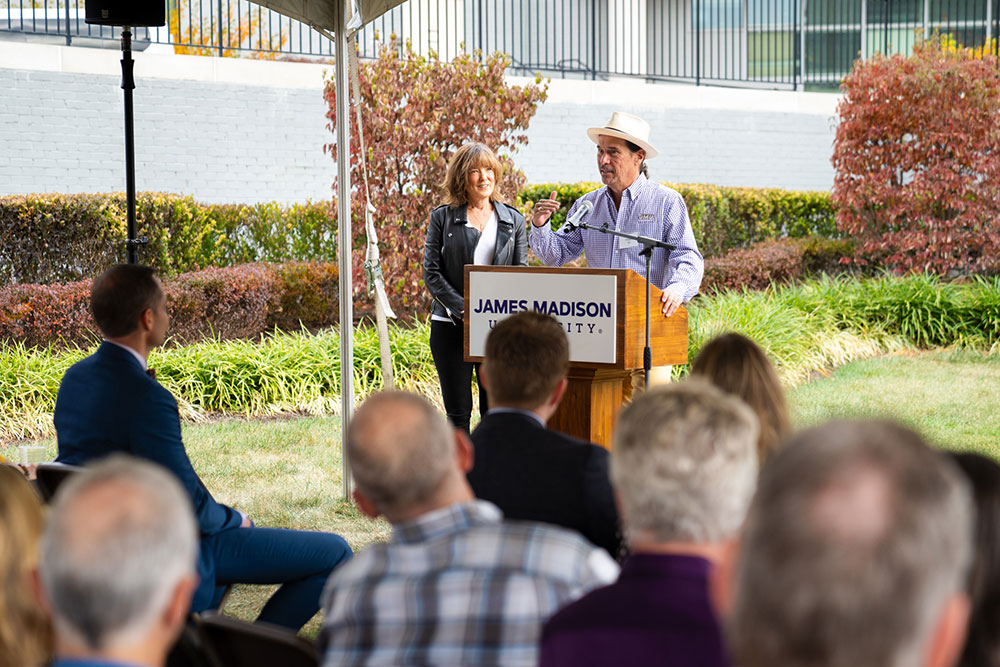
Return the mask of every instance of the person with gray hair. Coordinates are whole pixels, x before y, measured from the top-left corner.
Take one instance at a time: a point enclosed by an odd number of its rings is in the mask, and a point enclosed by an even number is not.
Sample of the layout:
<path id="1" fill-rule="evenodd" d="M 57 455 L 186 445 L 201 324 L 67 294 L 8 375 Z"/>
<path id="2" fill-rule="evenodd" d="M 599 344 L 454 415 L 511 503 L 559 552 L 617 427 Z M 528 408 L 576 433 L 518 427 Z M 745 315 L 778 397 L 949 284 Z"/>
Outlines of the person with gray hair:
<path id="1" fill-rule="evenodd" d="M 756 452 L 757 420 L 749 406 L 702 380 L 693 379 L 641 393 L 621 413 L 613 438 L 611 477 L 620 505 L 625 538 L 631 549 L 616 583 L 593 592 L 560 611 L 545 626 L 541 651 L 541 666 L 580 665 L 693 665 L 721 667 L 729 664 L 720 627 L 709 601 L 709 573 L 725 545 L 740 529 L 755 488 L 758 469 Z"/>
<path id="2" fill-rule="evenodd" d="M 498 507 L 475 499 L 465 476 L 472 464 L 473 448 L 465 431 L 451 428 L 426 398 L 389 390 L 370 397 L 356 412 L 347 433 L 347 458 L 356 483 L 355 499 L 361 511 L 372 518 L 383 514 L 394 526 L 389 543 L 372 545 L 333 573 L 322 598 L 326 618 L 318 643 L 325 665 L 359 664 L 382 665 L 537 664 L 538 641 L 543 621 L 562 605 L 615 578 L 619 568 L 605 550 L 595 547 L 575 532 L 540 523 L 503 521 Z"/>
<path id="3" fill-rule="evenodd" d="M 956 466 L 926 445 L 915 431 L 890 422 L 832 422 L 798 434 L 765 465 L 747 521 L 740 548 L 729 549 L 718 574 L 719 603 L 732 608 L 726 627 L 734 659 L 744 667 L 948 667 L 957 661 L 962 646 L 970 605 L 963 591 L 971 556 L 973 507 L 969 488 Z"/>
<path id="4" fill-rule="evenodd" d="M 40 596 L 53 617 L 57 657 L 52 667 L 123 664 L 156 667 L 164 664 L 167 653 L 183 627 L 198 579 L 195 571 L 198 545 L 197 528 L 189 498 L 173 476 L 158 466 L 119 454 L 89 468 L 67 481 L 57 495 L 42 540 L 42 552 L 39 570 Z"/>

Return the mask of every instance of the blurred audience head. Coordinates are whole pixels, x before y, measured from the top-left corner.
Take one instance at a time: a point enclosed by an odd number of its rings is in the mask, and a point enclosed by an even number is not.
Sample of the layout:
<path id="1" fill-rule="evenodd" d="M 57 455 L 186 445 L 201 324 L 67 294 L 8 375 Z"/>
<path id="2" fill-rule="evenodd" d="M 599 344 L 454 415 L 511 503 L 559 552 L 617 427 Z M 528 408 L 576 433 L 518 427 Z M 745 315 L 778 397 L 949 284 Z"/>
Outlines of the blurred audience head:
<path id="1" fill-rule="evenodd" d="M 62 485 L 57 493 L 43 538 L 40 577 L 42 593 L 51 612 L 56 636 L 56 652 L 62 655 L 127 658 L 140 663 L 161 661 L 178 635 L 189 610 L 191 596 L 196 585 L 197 529 L 190 501 L 177 480 L 169 473 L 155 464 L 116 455 L 77 474 Z"/>
<path id="2" fill-rule="evenodd" d="M 747 667 L 856 667 L 860 665 L 945 667 L 954 663 L 961 648 L 969 606 L 963 591 L 971 555 L 972 505 L 968 486 L 954 465 L 928 447 L 916 432 L 888 422 L 834 422 L 799 433 L 764 467 L 744 531 L 741 551 L 735 563 L 726 562 L 720 571 L 733 567 L 729 637 L 735 663 Z M 726 575 L 720 575 L 721 587 L 725 588 Z"/>
<path id="3" fill-rule="evenodd" d="M 43 528 L 43 515 L 40 499 L 24 475 L 18 468 L 8 465 L 0 465 L 0 578 L 0 661 L 0 665 L 42 665 L 51 657 L 51 628 L 33 592 L 30 584 L 32 573 L 38 565 L 39 545 Z"/>
<path id="4" fill-rule="evenodd" d="M 701 380 L 691 379 L 642 392 L 621 413 L 614 433 L 611 463 L 611 479 L 619 496 L 626 538 L 633 548 L 646 544 L 672 542 L 704 544 L 718 544 L 731 539 L 741 526 L 755 488 L 758 469 L 755 446 L 757 435 L 756 419 L 750 409 L 738 399 Z"/>
<path id="5" fill-rule="evenodd" d="M 499 321 L 490 332 L 486 340 L 483 373 L 486 379 L 490 407 L 504 407 L 533 410 L 554 400 L 553 410 L 561 397 L 569 367 L 569 343 L 562 325 L 551 315 L 530 311 L 523 311 Z"/>
<path id="6" fill-rule="evenodd" d="M 773 454 L 784 440 L 791 434 L 791 430 L 785 396 L 774 368 L 764 351 L 751 339 L 738 333 L 728 333 L 711 340 L 700 351 L 691 368 L 691 375 L 705 378 L 723 390 L 740 398 L 752 408 L 758 417 L 760 432 L 757 443 L 757 450 L 762 464 Z"/>
<path id="7" fill-rule="evenodd" d="M 1000 664 L 1000 465 L 991 459 L 978 454 L 952 452 L 947 455 L 958 465 L 971 485 L 976 511 L 974 545 L 975 551 L 968 581 L 968 590 L 972 603 L 972 610 L 966 642 L 959 663 L 959 667 L 995 667 Z"/>
<path id="8" fill-rule="evenodd" d="M 383 391 L 369 397 L 357 410 L 348 428 L 347 447 L 349 465 L 356 483 L 355 500 L 368 516 L 384 515 L 392 522 L 404 521 L 461 499 L 473 499 L 464 475 L 472 465 L 471 443 L 463 432 L 455 431 L 433 405 L 423 397 L 400 391 Z"/>

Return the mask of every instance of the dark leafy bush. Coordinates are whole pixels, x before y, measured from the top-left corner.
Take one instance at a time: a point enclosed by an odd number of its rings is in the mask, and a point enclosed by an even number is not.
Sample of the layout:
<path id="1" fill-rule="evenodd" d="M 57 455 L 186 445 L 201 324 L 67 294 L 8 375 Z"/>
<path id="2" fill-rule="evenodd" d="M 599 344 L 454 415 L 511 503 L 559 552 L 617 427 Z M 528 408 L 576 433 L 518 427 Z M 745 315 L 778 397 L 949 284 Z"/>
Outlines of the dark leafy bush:
<path id="1" fill-rule="evenodd" d="M 274 314 L 273 325 L 287 331 L 295 331 L 302 327 L 314 329 L 337 323 L 339 316 L 339 278 L 338 265 L 334 263 L 287 262 L 273 266 L 281 286 L 280 309 Z"/>
<path id="2" fill-rule="evenodd" d="M 700 251 L 707 257 L 717 256 L 727 251 L 770 238 L 816 236 L 839 237 L 835 224 L 833 204 L 827 192 L 789 191 L 774 189 L 734 188 L 708 185 L 667 184 L 684 197 Z M 559 228 L 564 222 L 566 213 L 574 201 L 584 194 L 601 186 L 597 183 L 572 183 L 535 185 L 522 188 L 518 198 L 518 205 L 526 214 L 538 199 L 549 197 L 552 191 L 556 190 L 563 207 L 552 218 L 553 228 Z"/>
<path id="3" fill-rule="evenodd" d="M 772 284 L 790 283 L 818 273 L 840 271 L 840 259 L 853 253 L 853 245 L 847 241 L 810 237 L 802 239 L 776 239 L 764 241 L 747 248 L 736 249 L 718 257 L 705 259 L 705 273 L 701 290 L 704 294 L 722 289 L 763 289 Z"/>
<path id="4" fill-rule="evenodd" d="M 294 331 L 303 327 L 314 329 L 335 324 L 339 319 L 337 265 L 326 263 L 293 262 L 286 264 L 246 264 L 233 267 L 214 268 L 182 274 L 164 282 L 171 321 L 169 333 L 172 344 L 190 343 L 207 338 L 228 339 L 253 338 L 277 328 Z M 32 346 L 60 346 L 85 345 L 101 337 L 89 311 L 91 280 L 62 285 L 18 285 L 0 288 L 0 339 Z"/>
<path id="5" fill-rule="evenodd" d="M 18 285 L 0 288 L 0 339 L 23 343 L 28 346 L 85 344 L 101 337 L 90 313 L 90 280 L 65 284 L 43 285 Z"/>
<path id="6" fill-rule="evenodd" d="M 180 342 L 190 342 L 213 336 L 223 339 L 236 339 L 256 336 L 267 329 L 269 320 L 280 304 L 279 281 L 273 269 L 262 264 L 246 264 L 233 267 L 212 268 L 180 275 L 165 286 L 169 298 L 195 312 L 183 318 L 176 318 L 169 333 Z"/>
<path id="7" fill-rule="evenodd" d="M 836 170 L 833 197 L 838 206 L 837 225 L 843 233 L 858 238 L 858 261 L 898 271 L 932 272 L 945 276 L 1000 271 L 1000 232 L 996 223 L 1000 189 L 1000 83 L 994 58 L 978 60 L 969 49 L 943 48 L 937 38 L 915 45 L 912 56 L 877 56 L 857 62 L 853 71 L 844 79 L 832 162 Z"/>

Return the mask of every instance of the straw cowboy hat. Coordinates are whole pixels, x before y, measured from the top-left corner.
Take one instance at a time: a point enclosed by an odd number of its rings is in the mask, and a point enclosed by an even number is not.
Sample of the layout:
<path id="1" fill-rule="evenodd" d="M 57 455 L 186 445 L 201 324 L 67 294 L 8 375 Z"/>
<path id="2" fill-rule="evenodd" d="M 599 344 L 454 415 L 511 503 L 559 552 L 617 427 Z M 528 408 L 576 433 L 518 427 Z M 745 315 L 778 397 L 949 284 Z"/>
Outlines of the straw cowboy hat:
<path id="1" fill-rule="evenodd" d="M 645 150 L 647 158 L 655 158 L 659 152 L 648 142 L 650 130 L 649 123 L 631 114 L 623 112 L 614 112 L 605 127 L 590 127 L 587 132 L 588 136 L 594 143 L 598 143 L 598 137 L 602 135 L 620 138 L 633 143 Z"/>

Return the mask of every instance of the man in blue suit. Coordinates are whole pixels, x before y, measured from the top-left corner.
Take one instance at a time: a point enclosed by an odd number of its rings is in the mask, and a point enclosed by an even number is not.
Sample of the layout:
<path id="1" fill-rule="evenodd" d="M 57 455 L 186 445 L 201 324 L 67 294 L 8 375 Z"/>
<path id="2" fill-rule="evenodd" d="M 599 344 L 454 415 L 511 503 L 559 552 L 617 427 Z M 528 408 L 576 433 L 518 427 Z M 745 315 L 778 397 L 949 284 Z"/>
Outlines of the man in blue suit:
<path id="1" fill-rule="evenodd" d="M 283 584 L 263 608 L 258 619 L 298 630 L 319 609 L 319 599 L 329 573 L 352 555 L 349 547 L 340 535 L 256 527 L 245 514 L 215 501 L 194 470 L 184 448 L 176 399 L 156 381 L 146 362 L 150 350 L 164 342 L 169 322 L 166 297 L 161 284 L 150 267 L 117 264 L 93 282 L 91 297 L 92 314 L 105 339 L 93 355 L 73 365 L 64 376 L 58 394 L 54 416 L 59 452 L 57 462 L 80 465 L 120 451 L 161 464 L 178 478 L 192 501 L 201 536 L 198 571 L 201 581 L 192 601 L 192 610 L 197 612 L 217 607 L 225 586 L 232 583 Z"/>

